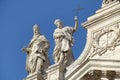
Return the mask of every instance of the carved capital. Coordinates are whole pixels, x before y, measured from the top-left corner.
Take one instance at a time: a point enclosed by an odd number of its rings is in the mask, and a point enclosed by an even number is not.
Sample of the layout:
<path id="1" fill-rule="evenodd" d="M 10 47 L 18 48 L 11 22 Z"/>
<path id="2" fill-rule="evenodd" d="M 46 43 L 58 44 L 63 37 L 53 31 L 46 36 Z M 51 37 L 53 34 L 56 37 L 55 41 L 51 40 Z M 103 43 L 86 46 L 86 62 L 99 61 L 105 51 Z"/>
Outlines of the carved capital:
<path id="1" fill-rule="evenodd" d="M 89 73 L 91 78 L 93 79 L 91 80 L 99 80 L 101 76 L 101 73 L 103 73 L 99 70 L 91 70 Z"/>
<path id="2" fill-rule="evenodd" d="M 116 73 L 115 71 L 102 71 L 102 75 L 101 79 L 114 80 Z"/>
<path id="3" fill-rule="evenodd" d="M 99 70 L 91 70 L 80 80 L 100 80 L 102 72 Z"/>
<path id="4" fill-rule="evenodd" d="M 36 73 L 38 72 L 31 74 L 27 76 L 24 80 L 45 80 L 42 74 L 40 73 Z"/>
<path id="5" fill-rule="evenodd" d="M 107 71 L 107 75 L 106 75 L 109 80 L 114 80 L 114 78 L 116 74 L 116 72 L 114 71 Z"/>

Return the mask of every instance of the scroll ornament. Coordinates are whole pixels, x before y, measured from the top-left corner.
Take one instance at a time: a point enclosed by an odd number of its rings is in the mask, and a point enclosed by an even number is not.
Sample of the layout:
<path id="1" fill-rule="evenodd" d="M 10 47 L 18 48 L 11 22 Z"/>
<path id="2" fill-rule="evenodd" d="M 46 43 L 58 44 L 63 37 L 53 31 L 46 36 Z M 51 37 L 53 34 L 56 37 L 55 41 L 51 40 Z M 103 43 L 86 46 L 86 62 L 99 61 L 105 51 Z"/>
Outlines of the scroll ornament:
<path id="1" fill-rule="evenodd" d="M 110 51 L 116 50 L 115 49 L 115 47 L 119 45 L 120 45 L 120 31 L 118 23 L 117 25 L 112 25 L 114 26 L 107 27 L 101 30 L 94 35 L 93 47 L 92 50 L 93 48 L 92 53 L 92 57 L 96 55 L 97 54 L 101 56 L 103 54 L 109 50 Z"/>

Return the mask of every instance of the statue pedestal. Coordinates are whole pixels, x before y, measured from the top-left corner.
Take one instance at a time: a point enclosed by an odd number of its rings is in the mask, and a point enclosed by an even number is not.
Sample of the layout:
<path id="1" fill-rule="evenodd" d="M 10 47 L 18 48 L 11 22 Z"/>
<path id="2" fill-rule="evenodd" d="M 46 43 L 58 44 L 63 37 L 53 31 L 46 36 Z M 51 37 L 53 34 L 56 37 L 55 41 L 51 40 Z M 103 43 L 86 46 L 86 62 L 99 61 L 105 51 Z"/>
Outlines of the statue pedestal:
<path id="1" fill-rule="evenodd" d="M 44 80 L 43 75 L 39 73 L 34 73 L 29 75 L 23 80 Z"/>
<path id="2" fill-rule="evenodd" d="M 47 71 L 48 77 L 48 79 L 46 80 L 64 80 L 64 73 L 65 67 L 63 65 L 57 64 L 53 64 L 55 65 L 50 66 Z"/>

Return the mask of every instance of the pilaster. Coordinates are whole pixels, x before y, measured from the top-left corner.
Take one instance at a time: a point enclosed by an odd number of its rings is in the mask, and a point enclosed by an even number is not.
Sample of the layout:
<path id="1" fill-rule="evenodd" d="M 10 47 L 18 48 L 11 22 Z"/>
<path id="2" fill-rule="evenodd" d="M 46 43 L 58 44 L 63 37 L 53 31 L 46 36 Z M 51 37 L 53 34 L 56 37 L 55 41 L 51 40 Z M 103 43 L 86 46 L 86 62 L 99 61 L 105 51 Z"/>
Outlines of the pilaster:
<path id="1" fill-rule="evenodd" d="M 29 75 L 23 80 L 44 80 L 43 75 L 39 73 L 34 73 Z"/>
<path id="2" fill-rule="evenodd" d="M 63 65 L 57 64 L 53 64 L 55 65 L 50 66 L 47 71 L 48 76 L 47 80 L 64 80 L 64 75 L 65 67 Z"/>

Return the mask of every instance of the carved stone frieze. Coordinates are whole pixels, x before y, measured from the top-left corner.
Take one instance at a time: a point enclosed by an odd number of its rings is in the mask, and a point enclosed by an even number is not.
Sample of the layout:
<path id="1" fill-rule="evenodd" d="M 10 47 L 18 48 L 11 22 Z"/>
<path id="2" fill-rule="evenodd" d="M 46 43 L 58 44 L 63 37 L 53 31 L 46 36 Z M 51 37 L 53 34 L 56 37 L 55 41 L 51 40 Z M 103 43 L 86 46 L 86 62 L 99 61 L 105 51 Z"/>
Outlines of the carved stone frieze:
<path id="1" fill-rule="evenodd" d="M 81 80 L 100 80 L 102 73 L 100 70 L 90 70 L 87 74 L 82 77 Z"/>
<path id="2" fill-rule="evenodd" d="M 97 54 L 101 56 L 103 54 L 109 50 L 109 51 L 113 51 L 114 50 L 116 46 L 120 45 L 120 29 L 118 24 L 116 24 L 109 27 L 106 27 L 94 33 L 93 41 L 94 39 L 93 43 L 92 52 L 92 57 Z"/>
<path id="3" fill-rule="evenodd" d="M 99 70 L 93 70 L 89 72 L 89 74 L 91 78 L 91 80 L 100 80 L 100 79 L 102 72 Z"/>
<path id="4" fill-rule="evenodd" d="M 107 75 L 106 75 L 109 80 L 114 80 L 116 73 L 115 71 L 107 71 Z"/>

